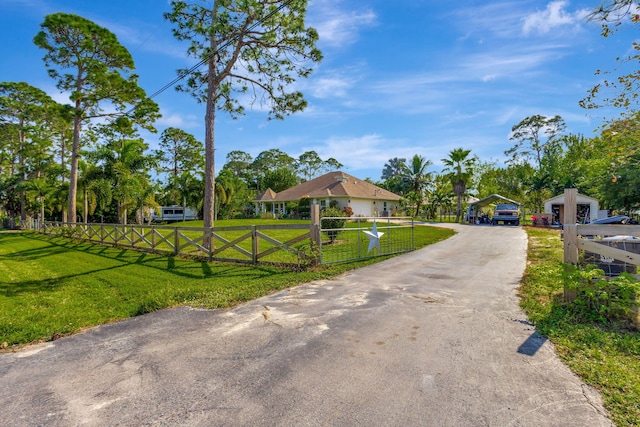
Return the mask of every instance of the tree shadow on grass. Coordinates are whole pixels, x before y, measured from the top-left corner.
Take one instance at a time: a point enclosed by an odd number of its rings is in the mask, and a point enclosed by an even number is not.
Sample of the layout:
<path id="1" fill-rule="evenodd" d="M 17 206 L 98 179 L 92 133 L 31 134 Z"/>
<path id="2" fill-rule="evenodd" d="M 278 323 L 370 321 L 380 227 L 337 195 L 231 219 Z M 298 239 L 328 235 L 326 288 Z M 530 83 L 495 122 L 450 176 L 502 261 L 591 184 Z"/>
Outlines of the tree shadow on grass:
<path id="1" fill-rule="evenodd" d="M 55 278 L 46 279 L 9 281 L 0 279 L 0 295 L 13 296 L 31 292 L 46 292 L 55 290 L 67 280 L 83 276 L 98 275 L 135 265 L 149 268 L 170 276 L 188 279 L 207 279 L 232 283 L 241 277 L 245 281 L 250 281 L 291 274 L 291 270 L 274 267 L 250 266 L 240 264 L 212 263 L 148 253 L 81 242 L 70 241 L 66 239 L 31 233 L 21 233 L 21 238 L 42 241 L 46 246 L 0 255 L 0 263 L 4 259 L 14 262 L 22 260 L 36 261 L 46 257 L 58 256 L 72 263 L 76 260 L 92 256 L 99 257 L 115 264 L 104 267 L 104 262 L 85 262 L 85 266 L 92 266 L 81 272 L 61 275 Z M 166 280 L 156 273 L 148 275 L 161 280 Z M 64 264 L 58 270 L 64 272 Z"/>

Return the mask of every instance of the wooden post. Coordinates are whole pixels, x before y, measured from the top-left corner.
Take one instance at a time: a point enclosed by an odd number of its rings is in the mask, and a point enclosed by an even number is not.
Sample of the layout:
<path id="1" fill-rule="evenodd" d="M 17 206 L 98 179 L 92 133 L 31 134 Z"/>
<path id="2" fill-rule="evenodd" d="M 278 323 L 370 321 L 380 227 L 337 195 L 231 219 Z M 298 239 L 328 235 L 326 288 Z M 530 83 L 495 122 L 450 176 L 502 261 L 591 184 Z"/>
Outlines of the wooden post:
<path id="1" fill-rule="evenodd" d="M 310 210 L 311 222 L 310 228 L 311 240 L 311 245 L 312 249 L 317 248 L 318 260 L 317 258 L 318 265 L 321 261 L 321 251 L 319 250 L 321 247 L 321 238 L 320 231 L 321 227 L 320 222 L 320 208 L 319 204 L 313 204 L 313 202 L 310 206 Z"/>
<path id="2" fill-rule="evenodd" d="M 259 245 L 257 233 L 257 229 L 255 225 L 254 224 L 251 228 L 252 244 L 252 261 L 255 265 L 258 261 Z"/>
<path id="3" fill-rule="evenodd" d="M 563 224 L 568 225 L 572 224 L 576 224 L 577 220 L 577 189 L 573 188 L 569 189 L 564 189 L 564 213 Z"/>
<path id="4" fill-rule="evenodd" d="M 570 225 L 565 225 L 563 230 L 564 246 L 564 263 L 576 265 L 578 261 L 578 244 L 577 225 L 572 224 Z"/>
<path id="5" fill-rule="evenodd" d="M 577 218 L 577 190 L 574 188 L 564 190 L 564 212 L 563 225 L 564 247 L 564 264 L 578 265 L 578 240 L 576 220 Z M 564 292 L 564 300 L 567 302 L 573 301 L 577 296 L 575 290 L 568 290 L 565 285 Z"/>
<path id="6" fill-rule="evenodd" d="M 213 234 L 213 228 L 208 228 L 207 233 L 209 245 L 205 245 L 205 249 L 206 247 L 208 251 L 208 258 L 211 263 L 212 259 L 212 256 L 214 249 L 215 246 Z"/>

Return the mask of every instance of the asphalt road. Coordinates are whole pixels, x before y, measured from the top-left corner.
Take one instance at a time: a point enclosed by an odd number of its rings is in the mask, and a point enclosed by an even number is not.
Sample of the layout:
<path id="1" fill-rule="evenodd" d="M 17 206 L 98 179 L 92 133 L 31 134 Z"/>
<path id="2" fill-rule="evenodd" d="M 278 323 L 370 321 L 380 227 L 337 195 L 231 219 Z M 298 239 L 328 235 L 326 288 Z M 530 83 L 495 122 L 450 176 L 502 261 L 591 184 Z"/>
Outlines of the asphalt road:
<path id="1" fill-rule="evenodd" d="M 254 426 L 611 426 L 597 393 L 581 382 L 555 355 L 551 344 L 537 334 L 517 305 L 516 289 L 524 271 L 527 241 L 524 231 L 515 226 L 455 226 L 460 233 L 448 240 L 408 254 L 325 281 L 316 282 L 283 291 L 227 311 L 198 310 L 185 307 L 160 311 L 0 356 L 0 421 L 10 426 Z"/>

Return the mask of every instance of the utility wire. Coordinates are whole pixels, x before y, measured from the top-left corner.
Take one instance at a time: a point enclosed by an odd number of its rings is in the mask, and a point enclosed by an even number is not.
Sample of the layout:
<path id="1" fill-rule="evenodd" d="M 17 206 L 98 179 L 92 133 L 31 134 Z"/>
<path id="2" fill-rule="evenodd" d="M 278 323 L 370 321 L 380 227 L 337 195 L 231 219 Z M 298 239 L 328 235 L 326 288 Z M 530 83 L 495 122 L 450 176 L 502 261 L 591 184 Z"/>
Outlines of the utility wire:
<path id="1" fill-rule="evenodd" d="M 149 96 L 145 98 L 145 101 L 153 99 L 192 73 L 205 64 L 220 51 L 225 49 L 237 41 L 242 36 L 241 32 L 220 45 L 216 50 L 217 51 L 208 54 L 196 64 L 190 68 L 181 72 L 178 76 Z M 264 17 L 248 27 L 246 31 L 251 31 L 282 10 L 290 4 L 294 0 L 285 0 L 282 4 Z M 123 114 L 126 116 L 130 115 L 134 111 L 136 110 L 141 103 L 139 103 Z"/>

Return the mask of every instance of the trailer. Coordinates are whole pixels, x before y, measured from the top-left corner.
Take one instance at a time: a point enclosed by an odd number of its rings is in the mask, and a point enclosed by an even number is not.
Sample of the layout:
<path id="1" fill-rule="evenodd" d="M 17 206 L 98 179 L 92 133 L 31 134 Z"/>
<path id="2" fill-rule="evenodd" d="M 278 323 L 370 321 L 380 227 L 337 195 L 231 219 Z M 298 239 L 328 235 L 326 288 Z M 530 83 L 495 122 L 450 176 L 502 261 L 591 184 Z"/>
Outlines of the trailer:
<path id="1" fill-rule="evenodd" d="M 152 209 L 152 222 L 171 222 L 195 220 L 197 219 L 197 211 L 193 208 L 178 206 L 160 206 L 162 207 Z"/>

